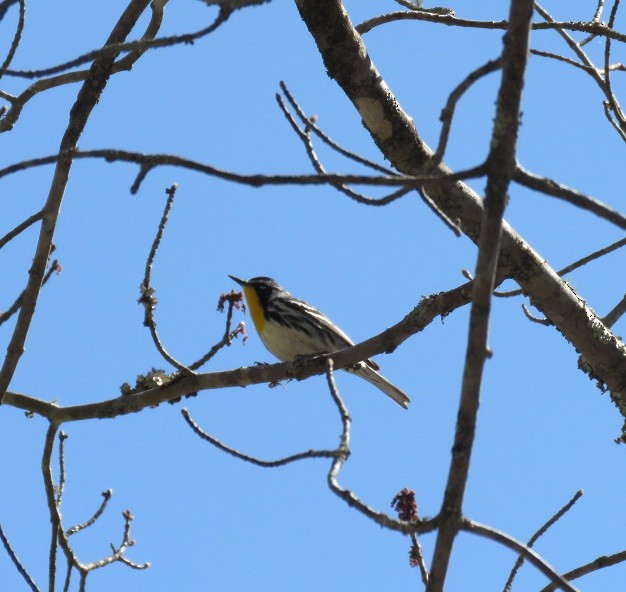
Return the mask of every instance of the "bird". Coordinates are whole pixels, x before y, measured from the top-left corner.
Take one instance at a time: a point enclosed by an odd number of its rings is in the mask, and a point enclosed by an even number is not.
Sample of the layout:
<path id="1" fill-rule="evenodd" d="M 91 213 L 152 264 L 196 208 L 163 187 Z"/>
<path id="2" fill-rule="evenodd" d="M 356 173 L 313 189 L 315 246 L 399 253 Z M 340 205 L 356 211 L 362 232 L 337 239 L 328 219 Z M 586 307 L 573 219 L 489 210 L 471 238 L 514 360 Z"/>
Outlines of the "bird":
<path id="1" fill-rule="evenodd" d="M 247 281 L 229 274 L 230 278 L 242 287 L 255 328 L 261 340 L 269 352 L 282 361 L 291 361 L 300 356 L 332 353 L 354 345 L 346 333 L 321 312 L 309 304 L 294 297 L 273 279 L 265 276 L 253 277 Z M 345 370 L 362 378 L 375 386 L 406 410 L 411 399 L 404 392 L 378 373 L 379 366 L 369 358 Z"/>

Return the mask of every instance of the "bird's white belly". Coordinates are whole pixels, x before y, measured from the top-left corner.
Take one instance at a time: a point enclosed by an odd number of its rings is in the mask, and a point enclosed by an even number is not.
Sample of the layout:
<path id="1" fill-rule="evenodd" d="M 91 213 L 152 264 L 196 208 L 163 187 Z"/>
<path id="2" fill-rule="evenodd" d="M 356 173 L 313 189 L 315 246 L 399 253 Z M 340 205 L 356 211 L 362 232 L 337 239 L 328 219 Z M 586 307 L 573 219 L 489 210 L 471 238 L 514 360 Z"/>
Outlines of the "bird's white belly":
<path id="1" fill-rule="evenodd" d="M 261 339 L 268 350 L 279 359 L 283 361 L 288 361 L 299 355 L 307 355 L 323 353 L 320 349 L 319 343 L 304 333 L 281 325 L 274 322 L 268 322 L 265 327 Z"/>

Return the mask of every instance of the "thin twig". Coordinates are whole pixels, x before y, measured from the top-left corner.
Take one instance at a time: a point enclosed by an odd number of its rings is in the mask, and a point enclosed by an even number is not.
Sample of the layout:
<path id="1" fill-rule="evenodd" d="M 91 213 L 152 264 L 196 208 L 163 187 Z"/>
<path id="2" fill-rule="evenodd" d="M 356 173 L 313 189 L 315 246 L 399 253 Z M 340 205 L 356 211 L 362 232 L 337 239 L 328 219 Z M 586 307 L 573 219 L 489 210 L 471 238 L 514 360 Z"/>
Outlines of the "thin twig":
<path id="1" fill-rule="evenodd" d="M 25 294 L 24 290 L 16 299 L 13 303 L 7 310 L 0 313 L 0 325 L 1 325 L 10 319 L 15 313 L 19 311 L 22 306 Z M 61 267 L 56 259 L 55 259 L 42 280 L 41 287 L 42 287 L 47 283 L 54 272 L 60 273 Z"/>
<path id="2" fill-rule="evenodd" d="M 411 552 L 411 559 L 419 568 L 422 581 L 425 586 L 428 584 L 429 574 L 426 566 L 422 548 L 417 537 L 416 533 L 411 533 L 410 535 L 412 543 Z"/>
<path id="3" fill-rule="evenodd" d="M 557 32 L 565 41 L 570 48 L 587 68 L 585 71 L 592 77 L 606 98 L 604 105 L 605 111 L 605 115 L 624 140 L 626 140 L 626 132 L 624 129 L 626 122 L 618 102 L 611 90 L 609 74 L 606 69 L 609 67 L 605 46 L 605 70 L 602 75 L 582 48 L 564 28 L 556 28 Z M 535 9 L 544 19 L 547 24 L 555 24 L 555 20 L 542 6 L 535 2 Z M 613 37 L 605 33 L 604 36 L 607 42 Z M 594 23 L 593 26 L 598 25 L 605 27 L 599 23 Z M 612 27 L 606 27 L 607 30 L 612 30 Z M 618 118 L 619 122 L 615 121 L 614 117 Z"/>
<path id="4" fill-rule="evenodd" d="M 26 583 L 33 592 L 41 592 L 17 556 L 3 530 L 0 524 L 0 539 L 10 559 Z"/>
<path id="5" fill-rule="evenodd" d="M 619 563 L 626 561 L 626 551 L 622 551 L 614 554 L 601 556 L 589 563 L 563 574 L 562 578 L 569 580 L 573 580 L 607 567 L 610 567 Z M 558 584 L 554 583 L 551 583 L 539 592 L 552 592 L 558 588 Z"/>
<path id="6" fill-rule="evenodd" d="M 111 544 L 112 555 L 85 565 L 81 573 L 81 577 L 85 578 L 88 573 L 116 562 L 121 562 L 134 569 L 142 570 L 151 567 L 149 562 L 141 564 L 134 563 L 128 560 L 124 560 L 123 555 L 129 547 L 134 546 L 134 541 L 130 535 L 130 531 L 131 523 L 134 518 L 130 511 L 127 510 L 122 513 L 124 520 L 124 525 L 122 543 L 117 547 Z"/>
<path id="7" fill-rule="evenodd" d="M 450 94 L 440 116 L 440 120 L 442 124 L 438 145 L 432 158 L 432 164 L 433 168 L 438 167 L 442 162 L 447 145 L 455 109 L 458 102 L 466 91 L 477 81 L 481 78 L 501 68 L 502 62 L 501 58 L 489 61 L 466 76 L 453 90 Z"/>
<path id="8" fill-rule="evenodd" d="M 229 346 L 234 334 L 244 334 L 244 341 L 245 339 L 245 326 L 242 322 L 235 331 L 231 330 L 233 311 L 236 306 L 235 302 L 233 300 L 229 299 L 224 333 L 221 340 L 211 347 L 211 348 L 206 354 L 196 361 L 189 365 L 189 369 L 193 371 L 196 370 L 205 364 L 216 355 L 216 353 L 224 347 Z"/>
<path id="9" fill-rule="evenodd" d="M 573 205 L 596 215 L 607 220 L 622 229 L 626 229 L 626 216 L 603 203 L 571 188 L 561 184 L 549 178 L 537 175 L 526 170 L 519 164 L 517 164 L 513 177 L 514 182 L 539 192 L 564 200 Z"/>
<path id="10" fill-rule="evenodd" d="M 0 250 L 9 242 L 20 234 L 25 230 L 38 221 L 42 219 L 43 215 L 43 211 L 39 211 L 29 217 L 1 238 L 0 239 Z"/>
<path id="11" fill-rule="evenodd" d="M 171 154 L 151 154 L 113 149 L 98 149 L 85 151 L 69 150 L 61 153 L 23 161 L 0 169 L 0 178 L 32 168 L 51 164 L 70 156 L 75 160 L 84 159 L 101 159 L 107 162 L 124 162 L 136 164 L 140 167 L 147 167 L 151 170 L 161 166 L 173 166 L 197 172 L 228 181 L 254 187 L 298 184 L 299 185 L 331 185 L 339 183 L 385 187 L 404 187 L 441 186 L 463 180 L 475 178 L 484 174 L 484 165 L 445 175 L 434 177 L 430 175 L 417 176 L 379 175 L 365 175 L 330 173 L 326 175 L 304 174 L 275 175 L 253 174 L 242 174 L 217 168 L 207 164 Z"/>
<path id="12" fill-rule="evenodd" d="M 580 259 L 555 272 L 561 277 L 585 265 L 626 245 L 626 238 L 619 240 Z M 500 297 L 510 297 L 524 294 L 522 289 L 503 292 L 495 291 L 493 295 Z"/>
<path id="13" fill-rule="evenodd" d="M 546 326 L 552 326 L 554 323 L 545 317 L 541 318 L 533 315 L 525 304 L 522 304 L 522 309 L 527 319 L 532 322 Z"/>
<path id="14" fill-rule="evenodd" d="M 591 66 L 585 65 L 565 56 L 551 52 L 535 49 L 531 49 L 530 52 L 532 54 L 540 57 L 544 57 L 558 61 L 563 62 L 569 65 L 577 68 L 587 72 L 593 67 Z"/>
<path id="15" fill-rule="evenodd" d="M 560 588 L 566 592 L 580 592 L 572 585 L 541 557 L 536 552 L 507 534 L 496 529 L 467 519 L 463 519 L 460 524 L 460 529 L 467 532 L 493 540 L 523 556 L 528 562 L 532 564 L 555 584 L 555 588 Z"/>
<path id="16" fill-rule="evenodd" d="M 4 61 L 0 68 L 0 80 L 7 70 L 14 57 L 20 42 L 24 27 L 25 21 L 25 15 L 26 7 L 25 0 L 19 0 L 19 15 L 17 27 L 10 48 Z"/>
<path id="17" fill-rule="evenodd" d="M 27 102 L 39 93 L 62 85 L 79 82 L 87 79 L 90 74 L 90 69 L 71 72 L 39 80 L 32 84 L 17 97 L 5 97 L 11 104 L 11 108 L 0 122 L 0 132 L 4 132 L 13 128 Z M 151 3 L 152 16 L 140 41 L 133 43 L 140 44 L 124 57 L 113 64 L 111 70 L 111 74 L 131 69 L 134 64 L 144 53 L 146 49 L 141 49 L 141 45 L 154 39 L 161 26 L 163 18 L 163 9 L 168 0 L 162 0 Z M 116 58 L 119 53 L 115 54 L 116 48 L 127 44 L 121 43 L 112 43 L 90 54 L 86 61 L 99 60 L 113 52 Z M 36 72 L 33 76 L 26 73 L 25 77 L 39 77 Z M 19 75 L 20 73 L 8 71 L 12 75 Z"/>
<path id="18" fill-rule="evenodd" d="M 321 162 L 313 147 L 310 134 L 311 128 L 309 123 L 305 124 L 305 130 L 301 129 L 287 108 L 280 94 L 276 93 L 275 98 L 283 114 L 296 134 L 303 144 L 307 155 L 315 171 L 320 175 L 325 175 L 327 172 Z M 410 192 L 410 188 L 403 187 L 386 196 L 379 198 L 372 198 L 355 191 L 344 184 L 332 184 L 335 188 L 360 204 L 382 206 L 389 204 Z"/>
<path id="19" fill-rule="evenodd" d="M 611 38 L 607 37 L 605 40 L 604 63 L 604 82 L 606 91 L 606 95 L 613 115 L 618 118 L 619 128 L 622 132 L 622 134 L 626 133 L 626 118 L 612 90 L 610 63 L 611 49 Z M 611 29 L 613 28 L 618 9 L 620 4 L 620 0 L 614 0 L 607 26 Z"/>
<path id="20" fill-rule="evenodd" d="M 399 176 L 399 173 L 391 168 L 381 165 L 345 148 L 333 140 L 324 132 L 316 124 L 313 117 L 307 117 L 302 108 L 296 100 L 284 82 L 282 80 L 279 84 L 282 91 L 303 124 L 312 131 L 326 144 L 333 150 L 353 161 L 386 175 L 392 175 Z"/>
<path id="21" fill-rule="evenodd" d="M 110 43 L 99 49 L 93 50 L 64 63 L 44 69 L 34 70 L 7 70 L 6 74 L 13 77 L 31 79 L 57 74 L 97 59 L 107 52 L 125 53 L 130 52 L 143 54 L 148 50 L 178 45 L 190 45 L 199 39 L 212 33 L 220 26 L 226 22 L 233 11 L 227 8 L 222 8 L 214 21 L 209 25 L 195 32 L 153 39 L 148 35 L 144 35 L 141 39 L 128 42 Z M 155 7 L 161 7 L 161 12 L 158 17 L 162 20 L 162 6 L 165 2 L 155 3 Z"/>
<path id="22" fill-rule="evenodd" d="M 412 532 L 428 532 L 436 529 L 436 520 L 420 520 L 410 523 L 394 519 L 383 512 L 379 512 L 362 501 L 350 490 L 343 488 L 338 481 L 338 475 L 350 454 L 350 447 L 351 419 L 348 411 L 335 384 L 333 371 L 334 367 L 333 361 L 329 358 L 326 365 L 326 373 L 329 390 L 340 416 L 342 425 L 342 432 L 339 445 L 328 473 L 327 480 L 330 489 L 350 506 L 366 516 L 381 526 L 408 534 Z"/>
<path id="23" fill-rule="evenodd" d="M 604 5 L 604 0 L 598 0 L 596 9 L 593 17 L 592 18 L 592 22 L 599 22 L 601 17 L 601 15 Z"/>
<path id="24" fill-rule="evenodd" d="M 46 435 L 42 458 L 41 467 L 44 483 L 50 518 L 51 530 L 51 538 L 49 552 L 49 590 L 54 592 L 55 584 L 57 557 L 57 549 L 60 529 L 60 518 L 56 501 L 52 472 L 51 461 L 55 437 L 59 426 L 53 422 L 50 422 Z"/>
<path id="25" fill-rule="evenodd" d="M 626 293 L 618 304 L 604 317 L 603 322 L 609 328 L 613 326 L 626 312 Z"/>
<path id="26" fill-rule="evenodd" d="M 315 117 L 307 118 L 303 110 L 288 89 L 285 83 L 281 81 L 280 88 L 305 127 L 304 132 L 299 128 L 286 108 L 279 95 L 275 95 L 281 109 L 296 132 L 305 144 L 310 158 L 319 174 L 326 174 L 313 149 L 310 139 L 311 130 L 325 143 L 332 149 L 352 160 L 367 167 L 385 174 L 402 178 L 393 170 L 382 166 L 342 147 L 322 131 L 315 123 Z M 412 189 L 416 190 L 423 201 L 444 224 L 459 237 L 461 233 L 459 225 L 449 218 L 428 195 L 424 187 L 416 186 L 403 187 L 388 195 L 380 198 L 370 198 L 349 188 L 344 183 L 332 184 L 338 189 L 359 203 L 367 205 L 384 206 L 402 197 Z"/>
<path id="27" fill-rule="evenodd" d="M 483 21 L 459 18 L 454 15 L 420 11 L 401 11 L 384 14 L 367 20 L 354 27 L 361 36 L 377 27 L 394 22 L 409 20 L 424 21 L 449 26 L 487 30 L 507 30 L 509 22 L 505 20 L 495 21 Z M 534 22 L 531 26 L 531 30 L 548 30 L 581 32 L 591 34 L 600 37 L 609 37 L 622 43 L 626 42 L 626 34 L 613 30 L 603 23 L 599 22 L 560 22 L 552 20 L 547 22 Z"/>
<path id="28" fill-rule="evenodd" d="M 333 450 L 311 450 L 295 454 L 275 460 L 267 461 L 241 452 L 225 444 L 216 438 L 205 432 L 191 417 L 187 408 L 182 408 L 181 413 L 187 423 L 198 436 L 224 452 L 239 459 L 252 464 L 266 468 L 273 468 L 282 466 L 305 459 L 316 458 L 335 458 L 337 452 Z"/>
<path id="29" fill-rule="evenodd" d="M 174 184 L 165 191 L 168 196 L 160 222 L 146 262 L 144 278 L 140 287 L 141 295 L 138 302 L 143 305 L 145 314 L 143 325 L 149 328 L 155 346 L 164 359 L 184 374 L 189 375 L 194 373 L 192 370 L 177 360 L 167 352 L 159 337 L 154 316 L 154 312 L 157 302 L 151 282 L 152 268 L 156 254 L 160 245 L 173 203 L 178 185 Z"/>
<path id="30" fill-rule="evenodd" d="M 66 577 L 65 580 L 64 585 L 63 592 L 69 592 L 71 582 L 71 578 L 73 571 L 73 567 L 71 563 L 72 562 L 67 561 Z"/>
<path id="31" fill-rule="evenodd" d="M 59 509 L 61 507 L 64 491 L 66 480 L 65 468 L 65 464 L 64 443 L 68 436 L 67 434 L 62 431 L 59 434 L 59 483 L 57 487 L 56 504 Z"/>
<path id="32" fill-rule="evenodd" d="M 532 548 L 537 540 L 552 526 L 571 509 L 578 500 L 583 495 L 583 491 L 579 489 L 572 498 L 572 499 L 539 528 L 526 544 L 527 548 Z M 522 566 L 525 560 L 524 556 L 520 554 L 512 569 L 508 579 L 504 587 L 504 592 L 510 592 L 514 580 L 519 570 Z"/>
<path id="33" fill-rule="evenodd" d="M 100 517 L 104 512 L 112 495 L 112 490 L 109 489 L 101 493 L 103 499 L 100 505 L 91 518 L 70 528 L 65 532 L 65 536 L 69 538 L 71 536 L 93 525 Z"/>

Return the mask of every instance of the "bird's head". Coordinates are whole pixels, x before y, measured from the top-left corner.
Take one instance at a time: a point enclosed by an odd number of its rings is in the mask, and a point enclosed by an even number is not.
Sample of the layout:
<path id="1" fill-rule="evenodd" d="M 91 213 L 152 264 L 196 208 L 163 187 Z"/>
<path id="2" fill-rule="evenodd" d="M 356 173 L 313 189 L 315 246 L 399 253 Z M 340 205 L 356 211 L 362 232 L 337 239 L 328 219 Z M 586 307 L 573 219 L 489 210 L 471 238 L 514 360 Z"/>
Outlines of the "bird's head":
<path id="1" fill-rule="evenodd" d="M 273 296 L 285 291 L 276 281 L 271 278 L 263 276 L 255 277 L 248 280 L 244 280 L 235 276 L 229 275 L 230 278 L 242 287 L 249 307 L 251 316 L 259 333 L 262 333 L 265 323 L 266 312 L 268 303 Z"/>
<path id="2" fill-rule="evenodd" d="M 229 275 L 230 278 L 241 286 L 248 295 L 250 290 L 253 290 L 261 300 L 266 300 L 275 292 L 285 291 L 274 279 L 263 276 L 255 277 L 248 280 L 244 280 L 233 275 Z"/>

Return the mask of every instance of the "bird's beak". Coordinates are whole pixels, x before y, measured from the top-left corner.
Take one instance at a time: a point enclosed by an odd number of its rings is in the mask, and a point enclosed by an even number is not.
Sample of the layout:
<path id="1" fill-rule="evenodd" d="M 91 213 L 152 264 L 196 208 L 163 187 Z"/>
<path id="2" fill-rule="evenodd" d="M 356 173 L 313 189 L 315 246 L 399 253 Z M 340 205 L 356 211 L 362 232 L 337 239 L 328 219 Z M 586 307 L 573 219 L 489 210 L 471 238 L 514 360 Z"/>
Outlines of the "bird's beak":
<path id="1" fill-rule="evenodd" d="M 237 277 L 232 275 L 228 275 L 229 279 L 230 278 L 241 286 L 244 287 L 249 284 L 248 283 L 248 282 Z"/>

